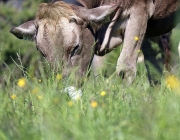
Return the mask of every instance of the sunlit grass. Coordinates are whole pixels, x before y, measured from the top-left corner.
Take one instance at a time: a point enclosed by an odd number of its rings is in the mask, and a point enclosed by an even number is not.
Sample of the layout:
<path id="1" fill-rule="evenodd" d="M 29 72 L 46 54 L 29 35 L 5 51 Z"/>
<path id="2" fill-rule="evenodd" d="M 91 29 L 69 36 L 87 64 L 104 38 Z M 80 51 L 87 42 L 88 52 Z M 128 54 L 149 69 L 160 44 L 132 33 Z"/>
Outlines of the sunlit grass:
<path id="1" fill-rule="evenodd" d="M 179 139 L 180 137 L 179 129 L 180 123 L 179 119 L 180 113 L 179 75 L 165 74 L 169 76 L 162 77 L 161 84 L 150 88 L 147 78 L 146 70 L 144 69 L 144 65 L 138 64 L 138 72 L 135 81 L 131 86 L 127 86 L 119 77 L 115 76 L 109 79 L 102 74 L 100 74 L 95 78 L 92 73 L 90 77 L 83 80 L 84 84 L 82 87 L 83 95 L 80 99 L 74 101 L 63 91 L 68 85 L 69 79 L 62 79 L 61 73 L 53 73 L 49 67 L 43 66 L 44 64 L 38 63 L 38 67 L 33 68 L 34 63 L 32 63 L 31 69 L 35 71 L 27 72 L 23 75 L 11 78 L 13 74 L 13 71 L 5 74 L 3 76 L 5 83 L 4 85 L 0 85 L 0 136 L 0 140 L 25 140 L 23 139 L 30 140 L 53 139 L 68 140 L 70 139 L 79 140 L 83 139 L 94 140 L 98 139 L 109 140 L 133 140 L 148 139 L 152 140 L 171 139 Z M 114 64 L 109 64 L 109 67 L 113 67 Z M 35 69 L 38 69 L 38 75 Z"/>
<path id="2" fill-rule="evenodd" d="M 57 78 L 57 74 L 52 73 L 47 77 L 45 75 L 42 70 L 42 77 L 34 78 L 28 77 L 24 78 L 20 78 L 20 80 L 25 80 L 25 84 L 21 81 L 23 86 L 19 86 L 18 83 L 19 79 L 13 81 L 16 83 L 6 86 L 4 91 L 0 91 L 1 98 L 0 99 L 0 139 L 4 140 L 9 139 L 18 140 L 25 139 L 29 140 L 52 139 L 86 139 L 90 140 L 101 139 L 115 139 L 122 140 L 126 139 L 131 140 L 138 139 L 176 139 L 180 138 L 179 130 L 180 120 L 179 122 L 180 108 L 180 94 L 175 94 L 178 92 L 169 88 L 169 84 L 178 81 L 178 77 L 174 76 L 168 80 L 167 77 L 162 78 L 162 84 L 155 87 L 150 87 L 146 78 L 143 77 L 145 71 L 142 71 L 131 86 L 127 86 L 117 77 L 111 79 L 110 81 L 106 82 L 107 79 L 100 75 L 95 78 L 91 75 L 85 82 L 82 88 L 83 92 L 83 96 L 79 100 L 73 101 L 66 93 L 62 92 L 67 85 L 65 79 Z M 42 82 L 38 82 L 40 78 Z"/>

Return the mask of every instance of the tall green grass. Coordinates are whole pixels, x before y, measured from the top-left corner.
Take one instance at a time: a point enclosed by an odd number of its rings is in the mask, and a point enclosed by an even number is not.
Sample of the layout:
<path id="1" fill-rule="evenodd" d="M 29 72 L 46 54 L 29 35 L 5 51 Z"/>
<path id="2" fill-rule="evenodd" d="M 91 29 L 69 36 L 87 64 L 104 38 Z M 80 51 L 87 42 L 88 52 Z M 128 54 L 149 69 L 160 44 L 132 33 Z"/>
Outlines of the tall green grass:
<path id="1" fill-rule="evenodd" d="M 5 87 L 1 87 L 0 94 L 0 139 L 3 140 L 52 140 L 73 140 L 84 140 L 82 139 L 95 140 L 103 139 L 112 140 L 141 140 L 157 140 L 165 139 L 170 140 L 176 140 L 180 138 L 180 123 L 179 119 L 180 113 L 180 95 L 179 88 L 171 89 L 167 87 L 166 80 L 162 77 L 162 84 L 155 87 L 150 87 L 146 77 L 145 70 L 141 69 L 133 85 L 127 87 L 117 76 L 107 81 L 107 79 L 100 75 L 96 78 L 92 75 L 86 80 L 82 88 L 83 92 L 82 98 L 74 102 L 63 90 L 67 85 L 67 81 L 62 79 L 57 79 L 56 74 L 48 72 L 48 76 L 43 67 L 39 68 L 40 73 L 38 78 L 32 77 L 27 73 L 24 77 L 22 87 L 18 84 L 19 78 L 12 82 L 7 79 Z M 102 90 L 107 94 L 101 95 Z"/>

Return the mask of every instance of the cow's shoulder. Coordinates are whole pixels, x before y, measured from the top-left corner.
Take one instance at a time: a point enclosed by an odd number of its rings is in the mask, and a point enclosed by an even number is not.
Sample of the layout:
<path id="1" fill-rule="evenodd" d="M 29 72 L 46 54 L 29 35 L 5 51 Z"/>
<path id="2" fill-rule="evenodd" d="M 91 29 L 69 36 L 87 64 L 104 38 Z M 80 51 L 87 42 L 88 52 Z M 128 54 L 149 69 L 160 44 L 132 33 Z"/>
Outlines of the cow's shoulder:
<path id="1" fill-rule="evenodd" d="M 155 10 L 152 18 L 155 19 L 160 19 L 165 18 L 176 12 L 179 8 L 180 6 L 180 0 L 156 0 L 155 3 Z"/>

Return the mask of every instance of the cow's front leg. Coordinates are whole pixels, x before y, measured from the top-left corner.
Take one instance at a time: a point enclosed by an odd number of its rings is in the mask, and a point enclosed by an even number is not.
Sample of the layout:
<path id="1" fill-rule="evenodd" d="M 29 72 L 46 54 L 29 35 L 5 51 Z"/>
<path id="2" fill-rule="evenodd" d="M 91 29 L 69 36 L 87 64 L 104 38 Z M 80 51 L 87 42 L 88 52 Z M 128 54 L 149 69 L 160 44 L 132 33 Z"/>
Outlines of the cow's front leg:
<path id="1" fill-rule="evenodd" d="M 136 69 L 136 64 L 138 56 L 139 51 L 141 47 L 142 41 L 144 37 L 145 32 L 147 27 L 148 14 L 145 4 L 139 4 L 132 8 L 131 11 L 126 27 L 125 32 L 123 47 L 120 55 L 117 62 L 116 71 L 118 74 L 119 75 L 123 74 L 123 79 L 128 83 L 126 84 L 131 84 L 133 81 L 136 75 L 137 67 Z"/>

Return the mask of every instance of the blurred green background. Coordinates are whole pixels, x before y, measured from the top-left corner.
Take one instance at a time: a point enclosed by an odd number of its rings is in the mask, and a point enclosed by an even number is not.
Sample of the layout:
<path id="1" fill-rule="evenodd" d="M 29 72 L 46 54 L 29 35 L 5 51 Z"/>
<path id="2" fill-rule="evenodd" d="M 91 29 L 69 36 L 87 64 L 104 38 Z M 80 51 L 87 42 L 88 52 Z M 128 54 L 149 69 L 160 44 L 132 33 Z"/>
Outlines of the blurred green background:
<path id="1" fill-rule="evenodd" d="M 9 0 L 4 1 L 0 1 L 0 84 L 4 85 L 8 78 L 11 80 L 21 77 L 23 73 L 22 69 L 27 70 L 31 72 L 31 74 L 34 74 L 35 72 L 36 67 L 38 67 L 39 60 L 43 59 L 42 58 L 38 51 L 36 50 L 35 45 L 34 43 L 28 41 L 22 40 L 17 39 L 15 36 L 10 33 L 10 29 L 21 24 L 26 21 L 33 19 L 37 10 L 38 6 L 38 4 L 44 2 L 48 2 L 48 0 Z"/>

